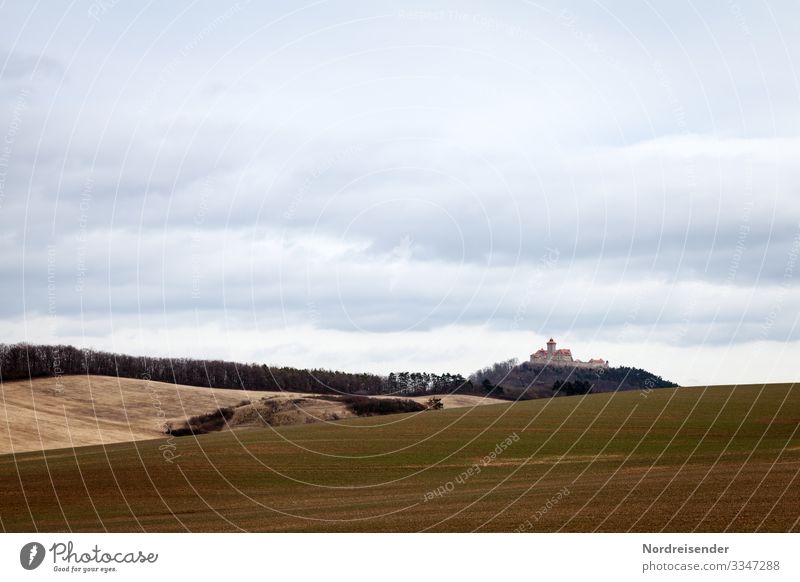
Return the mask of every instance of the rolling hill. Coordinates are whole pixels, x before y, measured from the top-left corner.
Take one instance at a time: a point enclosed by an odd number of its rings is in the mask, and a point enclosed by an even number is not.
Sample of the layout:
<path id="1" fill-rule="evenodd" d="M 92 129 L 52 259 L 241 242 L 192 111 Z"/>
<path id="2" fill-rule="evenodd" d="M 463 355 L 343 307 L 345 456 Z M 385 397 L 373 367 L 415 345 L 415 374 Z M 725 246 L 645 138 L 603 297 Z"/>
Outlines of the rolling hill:
<path id="1" fill-rule="evenodd" d="M 267 399 L 273 402 L 292 404 L 291 414 L 284 414 L 283 424 L 295 424 L 352 416 L 343 404 L 315 399 L 314 394 L 205 388 L 145 380 L 100 376 L 74 375 L 57 378 L 40 378 L 0 383 L 0 454 L 150 439 L 164 436 L 164 422 L 177 424 L 189 417 L 240 404 L 244 401 Z M 474 406 L 498 401 L 493 399 L 464 395 L 442 396 L 445 407 Z M 238 424 L 257 424 L 253 418 L 243 418 L 249 406 L 241 406 L 237 418 Z M 422 402 L 426 398 L 414 398 Z"/>
<path id="2" fill-rule="evenodd" d="M 589 395 L 283 427 L 252 428 L 204 435 L 0 456 L 0 522 L 5 531 L 676 531 L 800 531 L 800 384 L 680 388 Z"/>
<path id="3" fill-rule="evenodd" d="M 201 389 L 151 381 L 100 376 L 77 375 L 54 378 L 38 378 L 31 381 L 13 381 L 0 384 L 0 454 L 38 450 L 156 438 L 163 435 L 163 422 L 200 413 L 216 407 L 232 405 L 248 397 L 241 390 Z"/>

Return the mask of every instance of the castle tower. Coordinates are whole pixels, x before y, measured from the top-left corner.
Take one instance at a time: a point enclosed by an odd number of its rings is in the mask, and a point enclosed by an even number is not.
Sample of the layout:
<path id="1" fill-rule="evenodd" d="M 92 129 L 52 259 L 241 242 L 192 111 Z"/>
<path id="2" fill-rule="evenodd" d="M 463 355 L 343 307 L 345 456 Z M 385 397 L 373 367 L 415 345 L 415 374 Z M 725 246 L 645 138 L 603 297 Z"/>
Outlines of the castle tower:
<path id="1" fill-rule="evenodd" d="M 547 353 L 548 359 L 552 359 L 555 353 L 556 349 L 556 343 L 553 339 L 552 336 L 547 343 Z"/>

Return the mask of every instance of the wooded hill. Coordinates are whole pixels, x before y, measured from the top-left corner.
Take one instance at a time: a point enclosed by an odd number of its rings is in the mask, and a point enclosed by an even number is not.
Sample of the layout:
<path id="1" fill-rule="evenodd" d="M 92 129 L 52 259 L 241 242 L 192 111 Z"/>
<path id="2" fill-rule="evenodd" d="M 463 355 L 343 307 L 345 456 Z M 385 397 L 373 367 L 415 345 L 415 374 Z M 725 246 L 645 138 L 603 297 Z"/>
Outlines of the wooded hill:
<path id="1" fill-rule="evenodd" d="M 559 394 L 569 395 L 591 391 L 593 393 L 632 390 L 648 390 L 660 388 L 677 387 L 677 385 L 645 370 L 633 367 L 586 368 L 563 366 L 556 366 L 526 362 L 519 364 L 515 359 L 497 363 L 477 371 L 468 378 L 473 385 L 484 387 L 484 391 L 495 397 L 516 398 L 539 398 L 555 396 L 559 386 L 566 385 Z M 587 390 L 575 389 L 579 386 L 588 386 Z"/>
<path id="2" fill-rule="evenodd" d="M 191 386 L 255 390 L 315 393 L 336 393 L 373 395 L 396 394 L 411 396 L 460 393 L 467 394 L 484 393 L 481 387 L 475 387 L 460 374 L 438 374 L 407 372 L 392 373 L 387 376 L 365 373 L 353 373 L 319 369 L 300 369 L 289 367 L 273 367 L 255 363 L 241 363 L 219 360 L 203 360 L 187 358 L 157 358 L 127 355 L 63 345 L 35 345 L 20 343 L 11 345 L 0 344 L 0 381 L 7 381 L 43 377 L 56 377 L 62 375 L 87 374 L 151 380 Z"/>

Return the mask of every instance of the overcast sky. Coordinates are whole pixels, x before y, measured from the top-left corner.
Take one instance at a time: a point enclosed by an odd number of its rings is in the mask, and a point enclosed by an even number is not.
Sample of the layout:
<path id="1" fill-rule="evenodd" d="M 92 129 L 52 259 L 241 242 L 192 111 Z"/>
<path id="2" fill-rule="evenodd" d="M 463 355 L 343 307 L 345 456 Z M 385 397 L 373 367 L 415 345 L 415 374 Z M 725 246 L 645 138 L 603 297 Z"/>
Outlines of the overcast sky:
<path id="1" fill-rule="evenodd" d="M 683 384 L 797 380 L 800 357 L 800 43 L 798 2 L 487 2 L 307 2 L 169 3 L 100 0 L 63 3 L 4 2 L 0 9 L 0 341 L 60 342 L 138 354 L 209 357 L 360 371 L 425 370 L 467 373 L 498 360 L 527 357 L 552 335 L 578 358 L 605 357 L 614 365 L 640 366 Z"/>

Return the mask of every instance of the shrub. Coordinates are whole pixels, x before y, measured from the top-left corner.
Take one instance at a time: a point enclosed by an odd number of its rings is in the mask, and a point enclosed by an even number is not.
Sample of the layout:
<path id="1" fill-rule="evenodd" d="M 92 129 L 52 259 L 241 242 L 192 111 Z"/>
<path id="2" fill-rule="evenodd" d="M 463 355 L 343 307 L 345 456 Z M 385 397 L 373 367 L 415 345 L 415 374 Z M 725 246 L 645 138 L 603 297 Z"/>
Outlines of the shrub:
<path id="1" fill-rule="evenodd" d="M 427 406 L 423 404 L 409 399 L 391 398 L 372 398 L 365 396 L 358 396 L 346 395 L 344 396 L 326 396 L 320 397 L 327 400 L 343 402 L 349 410 L 358 416 L 368 416 L 415 412 L 426 410 Z"/>
<path id="2" fill-rule="evenodd" d="M 432 410 L 439 410 L 445 408 L 441 398 L 433 397 L 428 400 L 426 405 L 427 409 Z"/>
<path id="3" fill-rule="evenodd" d="M 226 425 L 228 420 L 234 416 L 234 410 L 232 407 L 222 407 L 213 412 L 191 417 L 181 426 L 174 428 L 171 424 L 167 426 L 165 432 L 170 435 L 175 436 L 184 436 L 196 434 L 204 434 L 210 432 L 221 430 Z"/>

